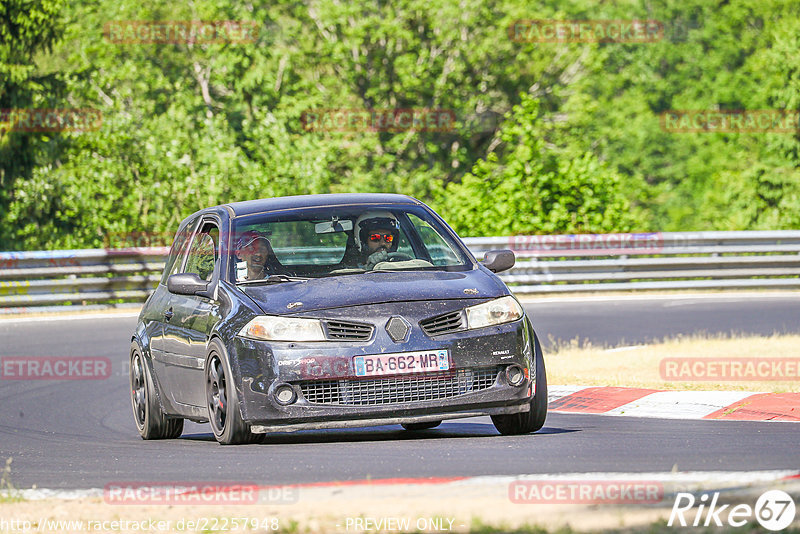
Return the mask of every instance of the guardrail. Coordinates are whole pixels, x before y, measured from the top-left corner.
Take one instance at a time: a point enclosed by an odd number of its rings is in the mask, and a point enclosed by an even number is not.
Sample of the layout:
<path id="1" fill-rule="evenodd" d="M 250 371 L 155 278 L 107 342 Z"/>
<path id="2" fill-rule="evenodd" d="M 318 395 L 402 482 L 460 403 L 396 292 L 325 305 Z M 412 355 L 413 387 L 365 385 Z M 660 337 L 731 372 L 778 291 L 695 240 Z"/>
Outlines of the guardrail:
<path id="1" fill-rule="evenodd" d="M 509 248 L 515 251 L 518 261 L 514 268 L 501 276 L 516 294 L 691 289 L 746 289 L 751 288 L 800 289 L 800 231 L 781 231 L 699 232 L 496 237 L 467 239 L 468 245 L 477 257 L 489 249 Z"/>
<path id="2" fill-rule="evenodd" d="M 746 232 L 711 232 L 525 236 L 470 238 L 464 240 L 475 256 L 481 258 L 486 250 L 505 248 L 515 250 L 517 262 L 514 268 L 500 275 L 516 294 L 533 294 L 672 289 L 728 289 L 767 288 L 800 289 L 800 231 L 750 231 Z M 8 311 L 13 308 L 53 305 L 143 301 L 159 281 L 168 247 L 17 252 L 0 252 L 0 307 Z"/>

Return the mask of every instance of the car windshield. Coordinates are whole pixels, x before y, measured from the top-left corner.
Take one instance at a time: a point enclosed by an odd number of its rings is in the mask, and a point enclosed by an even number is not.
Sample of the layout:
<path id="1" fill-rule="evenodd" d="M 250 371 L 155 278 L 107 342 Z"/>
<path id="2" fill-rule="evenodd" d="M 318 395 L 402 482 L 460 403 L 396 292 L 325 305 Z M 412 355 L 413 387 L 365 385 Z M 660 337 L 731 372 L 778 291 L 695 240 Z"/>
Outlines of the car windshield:
<path id="1" fill-rule="evenodd" d="M 374 272 L 424 270 L 464 270 L 472 268 L 472 261 L 468 254 L 443 225 L 423 207 L 393 205 L 384 207 L 340 206 L 275 212 L 241 217 L 234 220 L 233 248 L 234 256 L 233 275 L 237 283 L 274 283 L 305 278 L 361 274 Z"/>

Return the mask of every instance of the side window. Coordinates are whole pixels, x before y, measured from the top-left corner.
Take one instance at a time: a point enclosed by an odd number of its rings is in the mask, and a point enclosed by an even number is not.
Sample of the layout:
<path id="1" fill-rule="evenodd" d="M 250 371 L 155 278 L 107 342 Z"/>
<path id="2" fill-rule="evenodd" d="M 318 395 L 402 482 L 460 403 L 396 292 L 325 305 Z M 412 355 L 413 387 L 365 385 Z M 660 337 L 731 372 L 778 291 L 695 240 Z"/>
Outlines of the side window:
<path id="1" fill-rule="evenodd" d="M 419 218 L 412 214 L 409 214 L 409 218 L 412 222 L 429 254 L 434 265 L 439 266 L 455 265 L 459 264 L 459 257 L 433 227 L 427 222 Z"/>
<path id="2" fill-rule="evenodd" d="M 166 284 L 168 277 L 178 272 L 187 253 L 187 246 L 197 219 L 195 219 L 179 230 L 173 241 L 165 266 L 164 273 L 162 277 L 161 283 Z"/>
<path id="3" fill-rule="evenodd" d="M 401 229 L 399 233 L 398 241 L 397 252 L 401 253 L 406 254 L 414 258 L 416 257 L 411 245 L 405 233 Z"/>
<path id="4" fill-rule="evenodd" d="M 197 273 L 202 280 L 210 281 L 212 277 L 217 259 L 217 244 L 219 240 L 219 232 L 216 226 L 208 222 L 195 236 L 188 250 L 188 256 L 184 273 Z"/>

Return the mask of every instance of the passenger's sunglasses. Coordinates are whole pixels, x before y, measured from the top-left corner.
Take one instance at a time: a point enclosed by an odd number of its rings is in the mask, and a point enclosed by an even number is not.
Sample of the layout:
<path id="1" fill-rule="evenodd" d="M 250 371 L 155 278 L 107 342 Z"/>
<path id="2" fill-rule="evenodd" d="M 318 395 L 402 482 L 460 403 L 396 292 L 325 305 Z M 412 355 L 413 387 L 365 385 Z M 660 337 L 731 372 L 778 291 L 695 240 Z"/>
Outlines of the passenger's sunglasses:
<path id="1" fill-rule="evenodd" d="M 369 235 L 369 240 L 373 242 L 380 241 L 382 239 L 388 243 L 392 243 L 394 239 L 393 234 L 373 233 Z"/>

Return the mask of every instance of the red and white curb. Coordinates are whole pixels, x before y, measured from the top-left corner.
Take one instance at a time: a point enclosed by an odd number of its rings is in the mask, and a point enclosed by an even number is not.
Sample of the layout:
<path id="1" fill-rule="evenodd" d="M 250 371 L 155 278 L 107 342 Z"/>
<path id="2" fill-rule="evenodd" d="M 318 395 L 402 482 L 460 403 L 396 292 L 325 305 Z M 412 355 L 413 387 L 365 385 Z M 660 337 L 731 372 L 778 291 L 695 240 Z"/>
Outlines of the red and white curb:
<path id="1" fill-rule="evenodd" d="M 800 422 L 800 393 L 763 393 L 724 391 L 671 391 L 618 387 L 556 386 L 548 386 L 549 411 L 563 413 L 580 413 L 619 416 L 689 419 Z"/>

